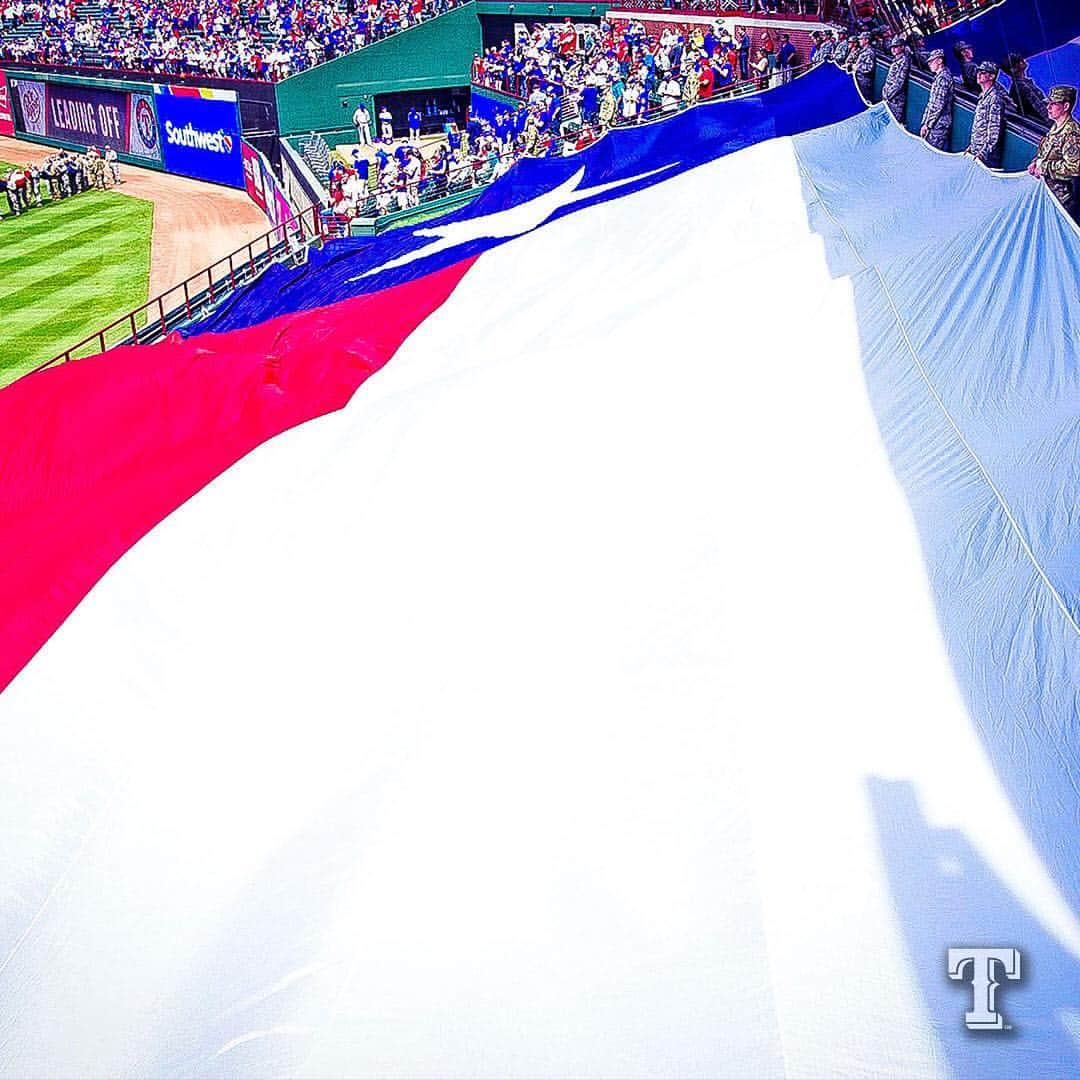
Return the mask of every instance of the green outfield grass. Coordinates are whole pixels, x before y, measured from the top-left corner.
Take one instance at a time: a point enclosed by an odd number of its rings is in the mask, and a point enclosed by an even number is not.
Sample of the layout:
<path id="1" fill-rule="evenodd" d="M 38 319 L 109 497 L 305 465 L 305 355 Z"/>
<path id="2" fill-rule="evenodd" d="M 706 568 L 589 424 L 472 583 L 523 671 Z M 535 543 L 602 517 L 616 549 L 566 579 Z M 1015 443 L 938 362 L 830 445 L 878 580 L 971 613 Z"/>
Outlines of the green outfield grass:
<path id="1" fill-rule="evenodd" d="M 0 202 L 4 217 L 0 224 L 0 378 L 0 386 L 8 384 L 20 374 L 63 351 L 148 299 L 153 204 L 111 191 L 92 191 L 35 208 L 17 218 L 9 214 L 6 196 Z M 0 162 L 0 168 L 6 173 L 12 166 Z"/>

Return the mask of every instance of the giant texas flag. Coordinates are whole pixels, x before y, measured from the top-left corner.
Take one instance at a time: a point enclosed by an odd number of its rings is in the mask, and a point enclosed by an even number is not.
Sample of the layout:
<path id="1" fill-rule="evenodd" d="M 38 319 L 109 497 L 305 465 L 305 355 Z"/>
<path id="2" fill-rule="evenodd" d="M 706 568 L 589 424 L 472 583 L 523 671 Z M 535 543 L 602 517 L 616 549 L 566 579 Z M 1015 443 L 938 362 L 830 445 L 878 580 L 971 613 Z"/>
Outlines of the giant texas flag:
<path id="1" fill-rule="evenodd" d="M 840 73 L 822 70 L 786 88 L 609 136 L 581 156 L 520 165 L 467 212 L 368 246 L 330 244 L 300 270 L 277 269 L 184 339 L 77 362 L 0 392 L 0 647 L 7 686 L 0 697 L 0 1076 L 1068 1076 L 1080 1064 L 1078 650 L 1076 347 L 1080 238 L 1042 186 L 930 150 L 858 100 Z M 998 952 L 996 998 L 980 1002 L 975 948 Z M 1003 1031 L 970 1029 L 966 1015 L 999 1018 Z"/>

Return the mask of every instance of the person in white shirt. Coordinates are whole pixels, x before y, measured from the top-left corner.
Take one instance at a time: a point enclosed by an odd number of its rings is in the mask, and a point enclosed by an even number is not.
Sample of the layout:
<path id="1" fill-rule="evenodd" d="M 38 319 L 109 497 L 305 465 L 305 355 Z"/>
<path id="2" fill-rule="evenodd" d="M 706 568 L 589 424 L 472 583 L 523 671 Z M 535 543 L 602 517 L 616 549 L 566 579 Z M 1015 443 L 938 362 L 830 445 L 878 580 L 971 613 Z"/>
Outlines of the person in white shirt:
<path id="1" fill-rule="evenodd" d="M 419 204 L 419 185 L 422 169 L 419 152 L 413 152 L 409 157 L 404 169 L 407 186 L 407 206 L 414 207 Z"/>
<path id="2" fill-rule="evenodd" d="M 665 111 L 671 111 L 678 108 L 682 99 L 682 88 L 678 80 L 670 75 L 660 84 L 660 91 L 662 102 L 662 106 Z"/>
<path id="3" fill-rule="evenodd" d="M 107 146 L 105 150 L 104 157 L 105 163 L 111 174 L 112 183 L 114 186 L 121 183 L 120 168 L 117 151 L 112 146 Z"/>
<path id="4" fill-rule="evenodd" d="M 393 141 L 393 119 L 388 107 L 384 106 L 379 112 L 378 117 L 380 122 L 381 136 L 382 140 L 389 143 Z"/>
<path id="5" fill-rule="evenodd" d="M 371 145 L 370 122 L 370 117 L 365 105 L 361 102 L 352 115 L 352 121 L 357 130 L 357 140 L 360 145 Z"/>
<path id="6" fill-rule="evenodd" d="M 353 213 L 357 212 L 367 195 L 367 184 L 358 176 L 356 172 L 352 172 L 344 184 L 342 189 L 345 197 L 348 202 Z"/>

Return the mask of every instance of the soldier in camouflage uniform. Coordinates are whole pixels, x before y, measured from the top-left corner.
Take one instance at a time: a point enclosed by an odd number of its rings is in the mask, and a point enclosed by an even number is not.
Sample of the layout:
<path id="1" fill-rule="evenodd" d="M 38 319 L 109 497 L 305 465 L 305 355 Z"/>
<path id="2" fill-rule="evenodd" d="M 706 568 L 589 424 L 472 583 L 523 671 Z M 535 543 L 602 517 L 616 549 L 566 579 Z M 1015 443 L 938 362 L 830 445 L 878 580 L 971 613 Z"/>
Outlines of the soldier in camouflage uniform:
<path id="1" fill-rule="evenodd" d="M 922 138 L 930 145 L 940 150 L 946 151 L 950 150 L 955 92 L 955 81 L 946 64 L 945 50 L 937 49 L 928 54 L 928 62 L 934 77 L 931 87 L 929 100 L 922 118 L 920 132 Z"/>
<path id="2" fill-rule="evenodd" d="M 954 47 L 954 55 L 960 63 L 962 75 L 962 83 L 964 88 L 970 92 L 977 95 L 981 92 L 977 77 L 978 67 L 974 59 L 974 50 L 967 42 L 959 42 Z"/>
<path id="3" fill-rule="evenodd" d="M 851 49 L 851 44 L 846 34 L 842 34 L 835 46 L 833 50 L 831 59 L 838 67 L 845 68 L 849 57 Z"/>
<path id="4" fill-rule="evenodd" d="M 1001 167 L 1005 129 L 1004 114 L 1007 96 L 997 80 L 999 71 L 997 65 L 991 62 L 984 62 L 978 65 L 978 76 L 981 93 L 976 105 L 969 148 L 967 152 L 983 162 L 988 168 L 997 169 Z"/>
<path id="5" fill-rule="evenodd" d="M 883 89 L 883 99 L 895 119 L 903 125 L 905 119 L 908 81 L 911 67 L 911 57 L 905 39 L 896 35 L 889 44 L 894 58 L 890 65 Z"/>
<path id="6" fill-rule="evenodd" d="M 1005 68 L 1013 81 L 1009 94 L 1016 111 L 1022 117 L 1034 120 L 1042 124 L 1049 122 L 1046 97 L 1038 86 L 1027 74 L 1027 62 L 1020 54 L 1012 53 L 1007 58 Z"/>
<path id="7" fill-rule="evenodd" d="M 1057 86 L 1051 89 L 1048 100 L 1048 110 L 1053 126 L 1041 142 L 1035 160 L 1029 168 L 1031 175 L 1044 181 L 1074 220 L 1080 221 L 1080 162 L 1080 122 L 1072 115 L 1077 99 L 1077 88 L 1070 86 Z"/>
<path id="8" fill-rule="evenodd" d="M 930 72 L 929 59 L 925 46 L 925 37 L 920 30 L 913 30 L 909 36 L 909 42 L 912 65 L 917 71 Z"/>
<path id="9" fill-rule="evenodd" d="M 85 161 L 85 168 L 90 185 L 99 190 L 105 190 L 104 162 L 96 148 L 90 148 L 87 153 Z"/>
<path id="10" fill-rule="evenodd" d="M 871 34 L 865 31 L 859 35 L 860 48 L 857 54 L 852 68 L 857 86 L 862 96 L 869 104 L 873 99 L 873 89 L 876 66 L 876 55 L 871 43 Z"/>

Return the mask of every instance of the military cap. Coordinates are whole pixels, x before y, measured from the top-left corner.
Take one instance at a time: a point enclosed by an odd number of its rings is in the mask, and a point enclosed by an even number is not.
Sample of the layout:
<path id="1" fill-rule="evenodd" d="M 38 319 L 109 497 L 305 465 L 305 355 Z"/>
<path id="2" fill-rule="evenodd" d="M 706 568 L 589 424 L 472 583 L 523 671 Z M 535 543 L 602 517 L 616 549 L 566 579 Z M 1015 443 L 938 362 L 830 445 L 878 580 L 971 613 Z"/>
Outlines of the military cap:
<path id="1" fill-rule="evenodd" d="M 967 50 L 971 50 L 974 51 L 972 46 L 968 43 L 964 41 L 956 43 L 953 47 L 954 56 L 960 57 L 963 52 Z"/>
<path id="2" fill-rule="evenodd" d="M 977 65 L 976 71 L 980 74 L 989 74 L 996 77 L 999 73 L 1000 70 L 998 65 L 991 61 L 983 61 Z"/>
<path id="3" fill-rule="evenodd" d="M 946 59 L 946 55 L 944 49 L 938 48 L 931 51 L 927 56 L 927 62 L 931 63 L 936 60 L 940 60 L 944 62 Z"/>
<path id="4" fill-rule="evenodd" d="M 872 38 L 872 33 L 868 30 L 862 30 L 859 35 L 859 40 L 863 40 L 870 41 Z"/>
<path id="5" fill-rule="evenodd" d="M 1025 58 L 1020 54 L 1013 52 L 1008 54 L 1002 66 L 1004 70 L 1010 74 L 1016 70 L 1021 64 L 1025 62 Z"/>
<path id="6" fill-rule="evenodd" d="M 902 35 L 897 35 L 891 39 L 889 43 L 890 47 L 904 47 L 908 44 L 906 40 Z"/>
<path id="7" fill-rule="evenodd" d="M 1056 103 L 1065 104 L 1071 107 L 1076 105 L 1078 93 L 1077 88 L 1069 85 L 1058 85 L 1050 89 L 1047 100 L 1051 103 Z"/>

